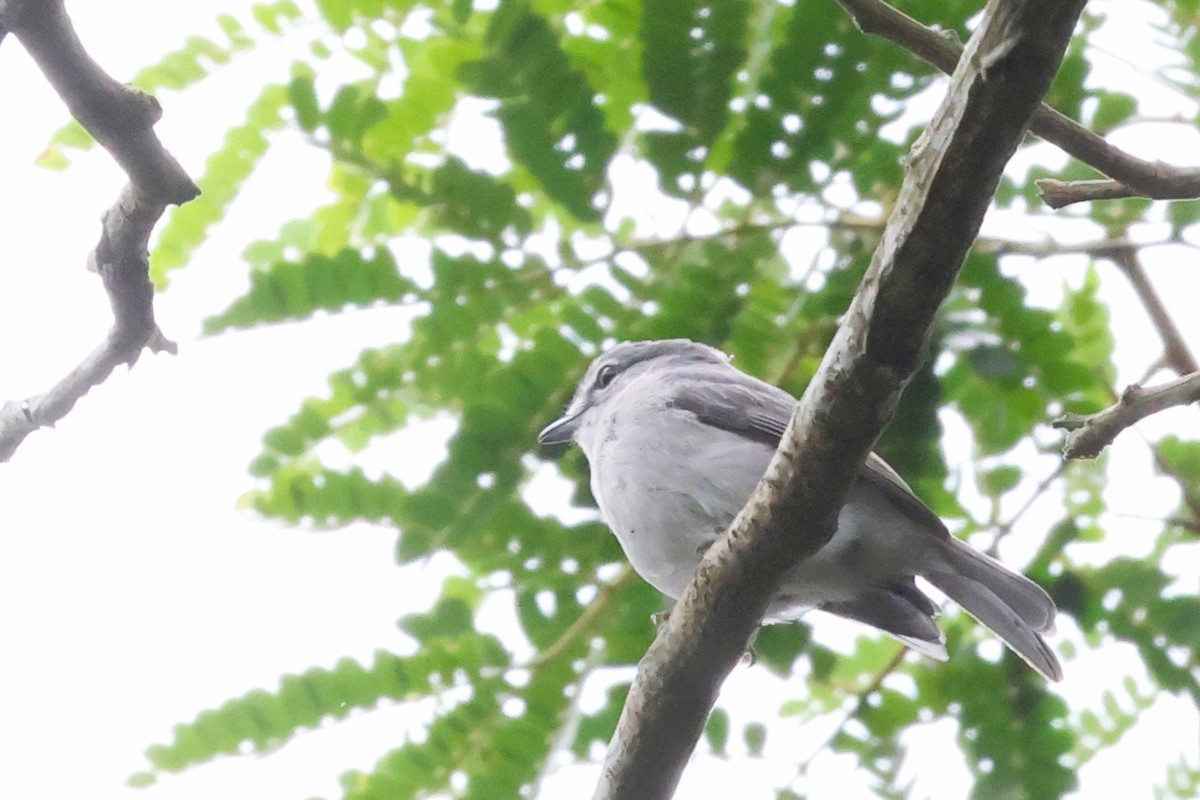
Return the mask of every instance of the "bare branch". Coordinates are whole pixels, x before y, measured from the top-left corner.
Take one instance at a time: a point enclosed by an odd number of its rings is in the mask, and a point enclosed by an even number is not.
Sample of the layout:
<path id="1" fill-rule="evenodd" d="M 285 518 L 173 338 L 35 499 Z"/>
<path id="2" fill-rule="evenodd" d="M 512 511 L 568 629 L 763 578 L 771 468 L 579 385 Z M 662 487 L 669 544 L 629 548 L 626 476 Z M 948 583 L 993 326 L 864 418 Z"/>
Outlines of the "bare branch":
<path id="1" fill-rule="evenodd" d="M 1188 243 L 1169 240 L 1139 242 L 1127 239 L 1104 239 L 1073 243 L 1056 242 L 1048 237 L 1040 241 L 1024 241 L 982 237 L 977 240 L 974 248 L 976 252 L 999 256 L 1019 255 L 1040 258 L 1068 255 L 1088 255 L 1096 258 L 1110 257 L 1114 254 L 1129 251 L 1138 251 L 1149 248 L 1168 245 L 1180 245 L 1194 247 Z"/>
<path id="2" fill-rule="evenodd" d="M 1063 451 L 1066 458 L 1094 458 L 1115 439 L 1119 433 L 1147 416 L 1172 407 L 1200 401 L 1200 373 L 1193 373 L 1161 386 L 1150 388 L 1131 385 L 1125 389 L 1117 403 L 1099 412 L 1087 415 L 1067 414 L 1053 421 L 1052 426 L 1069 432 Z"/>
<path id="3" fill-rule="evenodd" d="M 615 245 L 612 249 L 599 255 L 562 262 L 560 266 L 572 270 L 581 270 L 597 264 L 609 263 L 620 253 L 644 254 L 669 249 L 683 243 L 714 241 L 761 233 L 774 234 L 799 229 L 824 229 L 830 232 L 851 232 L 879 236 L 887 223 L 885 218 L 865 217 L 847 213 L 820 220 L 803 220 L 769 217 L 755 221 L 744 222 L 701 234 L 685 233 L 665 238 L 651 239 Z M 1172 245 L 1196 248 L 1200 246 L 1172 238 L 1155 241 L 1141 241 L 1107 238 L 1075 243 L 1058 242 L 1048 236 L 1040 240 L 1022 240 L 992 237 L 978 237 L 973 247 L 976 252 L 999 256 L 1019 255 L 1040 258 L 1065 255 L 1084 255 L 1104 257 L 1116 252 Z"/>
<path id="4" fill-rule="evenodd" d="M 596 597 L 584 610 L 582 614 L 552 643 L 542 650 L 525 665 L 525 669 L 534 669 L 558 659 L 581 638 L 593 632 L 593 623 L 605 613 L 620 591 L 633 582 L 635 574 L 631 566 L 625 565 L 613 581 L 605 584 L 601 587 Z"/>
<path id="5" fill-rule="evenodd" d="M 1147 196 L 1157 199 L 1190 199 L 1200 196 L 1200 168 L 1168 168 L 1171 172 L 1163 177 L 1160 189 L 1151 195 L 1136 191 L 1117 181 L 1109 179 L 1070 181 L 1046 178 L 1035 181 L 1041 197 L 1050 208 L 1058 209 L 1074 203 Z"/>
<path id="6" fill-rule="evenodd" d="M 1188 347 L 1182 335 L 1149 280 L 1135 250 L 1118 251 L 1111 256 L 1112 260 L 1126 275 L 1151 319 L 1164 345 L 1162 361 L 1178 375 L 1183 376 L 1200 371 L 1200 366 Z M 1184 503 L 1196 519 L 1200 519 L 1200 494 L 1190 477 L 1167 456 L 1162 447 L 1155 443 L 1150 443 L 1156 466 L 1162 472 L 1174 478 L 1182 493 Z"/>
<path id="7" fill-rule="evenodd" d="M 146 248 L 150 233 L 165 208 L 137 196 L 131 184 L 125 188 L 115 205 L 104 215 L 100 240 L 90 258 L 102 279 L 114 312 L 114 323 L 103 343 L 46 393 L 23 401 L 8 401 L 0 410 L 0 462 L 8 460 L 28 434 L 40 427 L 51 426 L 69 412 L 79 398 L 106 379 L 120 363 L 134 364 L 144 347 L 174 353 L 175 345 L 162 336 L 154 320 L 152 302 L 153 288 L 148 278 Z"/>
<path id="8" fill-rule="evenodd" d="M 1151 319 L 1164 345 L 1164 362 L 1180 376 L 1200 371 L 1200 366 L 1188 348 L 1181 333 L 1146 275 L 1136 251 L 1131 249 L 1121 249 L 1109 254 L 1110 260 L 1120 268 L 1130 282 Z"/>
<path id="9" fill-rule="evenodd" d="M 1111 145 L 1100 137 L 1089 132 L 1089 136 L 1095 138 L 1081 141 L 1077 150 L 1068 149 L 1062 142 L 1043 136 L 1080 160 L 1106 174 L 1121 177 L 1117 178 L 1066 182 L 1053 179 L 1042 179 L 1036 182 L 1043 200 L 1049 207 L 1056 209 L 1080 202 L 1137 197 L 1161 200 L 1195 199 L 1200 196 L 1200 167 L 1181 167 L 1139 159 Z M 1033 127 L 1036 133 L 1043 135 L 1039 127 Z M 1075 124 L 1063 115 L 1062 120 Z"/>
<path id="10" fill-rule="evenodd" d="M 77 120 L 109 151 L 131 179 L 114 204 L 103 216 L 101 239 L 88 259 L 88 267 L 100 275 L 112 307 L 115 321 L 104 342 L 45 394 L 22 401 L 8 401 L 0 410 L 0 461 L 7 461 L 30 432 L 59 421 L 90 388 L 104 381 L 119 364 L 134 364 L 143 348 L 173 352 L 176 348 L 158 331 L 153 312 L 153 287 L 148 278 L 148 241 L 167 205 L 187 202 L 200 192 L 176 160 L 165 151 L 152 129 L 162 112 L 153 97 L 112 80 L 85 52 L 74 31 L 61 0 L 0 0 L 0 23 L 23 43 Z"/>
<path id="11" fill-rule="evenodd" d="M 1048 105 L 1041 104 L 1034 113 L 1029 126 L 1032 132 L 1109 177 L 1112 181 L 1091 181 L 1074 183 L 1054 182 L 1047 195 L 1045 181 L 1039 181 L 1045 202 L 1054 208 L 1085 200 L 1135 196 L 1143 196 L 1155 199 L 1180 199 L 1200 197 L 1200 168 L 1175 166 L 1140 159 L 1114 146 Z M 862 31 L 889 39 L 946 73 L 952 73 L 963 51 L 954 36 L 924 25 L 880 0 L 837 0 Z"/>
<path id="12" fill-rule="evenodd" d="M 793 782 L 806 774 L 817 758 L 825 753 L 846 730 L 850 723 L 867 709 L 872 696 L 881 688 L 884 680 L 898 668 L 910 651 L 905 645 L 898 645 L 889 661 L 874 674 L 869 682 L 855 694 L 853 708 L 843 715 L 837 725 L 797 766 L 796 777 Z"/>
<path id="13" fill-rule="evenodd" d="M 9 0 L 5 23 L 30 54 L 75 118 L 111 154 L 144 197 L 165 204 L 181 204 L 198 196 L 199 190 L 175 159 L 164 149 L 152 128 L 163 112 L 155 97 L 131 86 L 117 82 L 89 57 L 77 37 L 61 0 Z"/>
<path id="14" fill-rule="evenodd" d="M 1016 525 L 1020 520 L 1062 475 L 1066 469 L 1067 463 L 1064 459 L 1058 463 L 1053 471 L 1039 482 L 1030 496 L 1014 514 L 1007 520 L 997 525 L 991 542 L 984 552 L 994 557 L 998 557 L 998 547 L 1002 539 L 1011 534 Z"/>
<path id="15" fill-rule="evenodd" d="M 820 548 L 833 533 L 846 492 L 920 362 L 937 309 L 951 288 L 1006 164 L 1024 134 L 1028 120 L 1054 76 L 1084 1 L 1045 3 L 1028 0 L 992 0 L 953 79 L 948 96 L 911 153 L 907 175 L 866 276 L 820 368 L 799 403 L 765 476 L 729 530 L 708 550 L 694 578 L 644 658 L 619 720 L 595 796 L 599 798 L 663 798 L 671 796 L 726 675 L 740 659 L 785 571 Z M 795 520 L 806 520 L 807 526 L 797 535 Z"/>

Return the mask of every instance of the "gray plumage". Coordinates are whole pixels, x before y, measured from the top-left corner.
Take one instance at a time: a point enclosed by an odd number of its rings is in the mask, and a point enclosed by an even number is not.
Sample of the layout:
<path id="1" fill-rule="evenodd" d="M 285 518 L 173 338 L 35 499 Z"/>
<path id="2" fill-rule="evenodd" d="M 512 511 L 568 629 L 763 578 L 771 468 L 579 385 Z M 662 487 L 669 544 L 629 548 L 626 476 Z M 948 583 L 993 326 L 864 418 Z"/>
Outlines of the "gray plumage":
<path id="1" fill-rule="evenodd" d="M 564 416 L 539 433 L 541 443 L 578 442 L 590 463 L 592 489 L 602 517 L 617 537 L 637 573 L 663 593 L 677 599 L 691 579 L 704 551 L 728 527 L 765 471 L 791 415 L 795 399 L 785 391 L 738 371 L 720 351 L 686 339 L 622 343 L 592 362 Z M 871 453 L 840 514 L 837 533 L 822 549 L 787 573 L 767 613 L 770 618 L 792 621 L 813 607 L 879 628 L 921 653 L 943 661 L 947 656 L 935 619 L 936 607 L 917 587 L 913 577 L 922 576 L 996 634 L 1038 672 L 1052 681 L 1062 679 L 1058 661 L 1040 634 L 1052 630 L 1056 607 L 1038 585 L 955 539 L 886 462 Z"/>

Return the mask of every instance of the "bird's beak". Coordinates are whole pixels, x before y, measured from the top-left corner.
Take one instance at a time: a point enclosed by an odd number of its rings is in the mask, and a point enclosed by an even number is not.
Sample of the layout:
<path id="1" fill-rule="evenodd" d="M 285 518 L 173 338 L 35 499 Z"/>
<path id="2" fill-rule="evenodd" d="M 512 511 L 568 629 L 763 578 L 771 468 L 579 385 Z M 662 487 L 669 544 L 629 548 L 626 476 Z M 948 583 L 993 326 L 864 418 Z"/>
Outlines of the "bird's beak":
<path id="1" fill-rule="evenodd" d="M 543 445 L 571 443 L 579 425 L 579 415 L 565 415 L 544 428 L 538 435 L 538 442 Z"/>

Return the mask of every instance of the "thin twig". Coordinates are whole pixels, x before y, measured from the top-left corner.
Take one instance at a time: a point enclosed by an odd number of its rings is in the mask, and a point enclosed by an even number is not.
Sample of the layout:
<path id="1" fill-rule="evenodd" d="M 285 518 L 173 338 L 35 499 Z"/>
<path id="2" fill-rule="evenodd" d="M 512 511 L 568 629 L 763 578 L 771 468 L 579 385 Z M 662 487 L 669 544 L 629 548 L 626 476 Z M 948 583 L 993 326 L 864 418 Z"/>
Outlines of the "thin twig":
<path id="1" fill-rule="evenodd" d="M 1069 432 L 1063 450 L 1065 458 L 1095 458 L 1122 431 L 1148 416 L 1174 406 L 1185 405 L 1200 401 L 1200 371 L 1156 387 L 1144 388 L 1134 384 L 1126 388 L 1118 402 L 1099 412 L 1086 415 L 1066 414 L 1053 421 L 1052 426 Z"/>
<path id="2" fill-rule="evenodd" d="M 1146 274 L 1136 250 L 1122 249 L 1109 254 L 1108 258 L 1119 267 L 1130 282 L 1147 312 L 1164 345 L 1164 361 L 1180 376 L 1200 371 L 1200 365 L 1187 347 L 1184 338 Z"/>
<path id="3" fill-rule="evenodd" d="M 30 433 L 41 427 L 51 427 L 68 413 L 91 388 L 103 382 L 119 364 L 134 364 L 143 348 L 149 347 L 155 351 L 175 352 L 175 345 L 164 337 L 153 319 L 153 288 L 149 281 L 146 251 L 150 234 L 165 207 L 140 197 L 133 184 L 126 186 L 116 204 L 105 214 L 100 241 L 90 259 L 108 292 L 114 315 L 113 325 L 103 343 L 45 393 L 19 401 L 7 401 L 0 410 L 0 462 L 7 461 Z"/>
<path id="4" fill-rule="evenodd" d="M 1054 241 L 1048 237 L 1040 241 L 1020 241 L 986 237 L 982 237 L 976 241 L 975 251 L 990 255 L 1003 256 L 1019 255 L 1041 258 L 1069 255 L 1085 255 L 1099 258 L 1108 257 L 1119 253 L 1137 251 L 1160 246 L 1177 245 L 1200 249 L 1200 245 L 1173 239 L 1168 239 L 1152 242 L 1139 242 L 1127 239 L 1105 239 L 1075 243 L 1063 243 Z"/>
<path id="5" fill-rule="evenodd" d="M 763 232 L 770 233 L 785 232 L 795 229 L 823 228 L 832 231 L 860 232 L 879 235 L 884 229 L 886 219 L 841 215 L 836 218 L 821 220 L 770 219 L 730 225 L 710 233 L 698 234 L 681 234 L 667 238 L 633 242 L 626 244 L 614 244 L 613 249 L 600 255 L 563 263 L 564 268 L 579 270 L 609 262 L 621 253 L 641 254 L 661 249 L 665 250 L 689 243 L 712 241 Z M 1020 240 L 995 237 L 979 237 L 973 247 L 979 253 L 1000 256 L 1027 256 L 1037 258 L 1071 255 L 1087 255 L 1095 257 L 1105 257 L 1121 251 L 1138 251 L 1161 246 L 1178 245 L 1200 249 L 1200 245 L 1174 239 L 1145 242 L 1123 239 L 1104 239 L 1073 243 L 1061 243 L 1047 237 L 1037 241 Z"/>
<path id="6" fill-rule="evenodd" d="M 594 622 L 606 612 L 617 594 L 633 581 L 634 573 L 630 565 L 625 565 L 614 581 L 603 586 L 594 600 L 587 606 L 576 620 L 560 635 L 558 639 L 525 664 L 524 668 L 535 669 L 558 658 L 582 636 L 590 630 Z"/>
<path id="7" fill-rule="evenodd" d="M 1126 512 L 1110 512 L 1112 516 L 1118 518 L 1160 523 L 1181 528 L 1191 534 L 1200 535 L 1200 522 L 1182 517 L 1170 517 L 1164 518 L 1156 516 Z"/>
<path id="8" fill-rule="evenodd" d="M 1111 258 L 1128 278 L 1149 316 L 1164 345 L 1163 363 L 1181 376 L 1200 371 L 1200 366 L 1148 278 L 1136 252 L 1130 251 L 1119 251 Z M 1157 469 L 1174 478 L 1182 493 L 1184 502 L 1196 519 L 1200 519 L 1200 491 L 1192 479 L 1178 468 L 1156 443 L 1150 445 Z"/>
<path id="9" fill-rule="evenodd" d="M 590 676 L 604 665 L 604 647 L 598 646 L 591 648 L 583 663 L 582 669 L 578 670 L 576 685 L 579 690 L 571 695 L 569 705 L 559 716 L 562 720 L 557 732 L 548 746 L 545 757 L 535 779 L 528 789 L 527 797 L 540 798 L 546 781 L 552 774 L 551 769 L 556 755 L 570 750 L 578 732 L 580 724 L 585 715 L 581 701 L 585 696 L 582 688 Z"/>
<path id="10" fill-rule="evenodd" d="M 1065 460 L 1059 462 L 1053 471 L 1039 483 L 1032 494 L 1008 520 L 998 525 L 992 541 L 986 551 L 991 555 L 997 555 L 997 549 L 1001 540 L 1010 533 L 1018 522 L 1057 479 L 1061 477 L 1066 468 L 1067 463 Z"/>
<path id="11" fill-rule="evenodd" d="M 848 724 L 859 715 L 866 706 L 871 695 L 879 689 L 886 678 L 900 666 L 908 652 L 907 646 L 899 645 L 887 663 L 873 675 L 871 680 L 856 696 L 854 707 L 844 715 L 837 725 L 825 739 L 804 759 L 797 766 L 797 778 L 805 775 L 815 759 L 826 752 L 843 732 Z"/>

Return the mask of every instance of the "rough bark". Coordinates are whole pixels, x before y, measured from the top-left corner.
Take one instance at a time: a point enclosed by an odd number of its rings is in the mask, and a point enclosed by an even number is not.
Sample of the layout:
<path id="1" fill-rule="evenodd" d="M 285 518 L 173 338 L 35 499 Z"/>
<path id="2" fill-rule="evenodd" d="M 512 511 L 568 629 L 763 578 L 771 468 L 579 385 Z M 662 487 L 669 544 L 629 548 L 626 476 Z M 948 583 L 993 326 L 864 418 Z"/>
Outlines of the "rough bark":
<path id="1" fill-rule="evenodd" d="M 119 364 L 133 364 L 144 348 L 174 352 L 174 345 L 163 336 L 153 317 L 153 289 L 148 276 L 148 244 L 150 235 L 168 205 L 185 203 L 199 194 L 198 188 L 153 133 L 153 126 L 161 116 L 161 108 L 153 97 L 113 79 L 90 58 L 76 35 L 61 0 L 0 0 L 0 35 L 11 32 L 29 52 L 76 119 L 115 158 L 131 180 L 102 218 L 101 238 L 86 264 L 100 275 L 113 310 L 114 323 L 101 345 L 45 393 L 28 399 L 6 402 L 0 410 L 0 462 L 8 460 L 28 435 L 39 427 L 50 426 L 67 414 L 82 395 L 106 379 Z"/>

